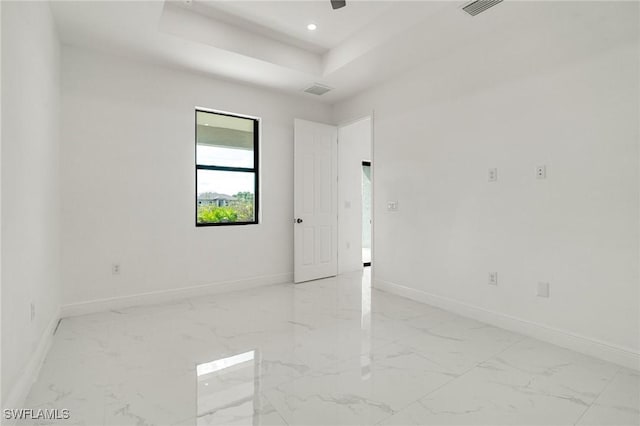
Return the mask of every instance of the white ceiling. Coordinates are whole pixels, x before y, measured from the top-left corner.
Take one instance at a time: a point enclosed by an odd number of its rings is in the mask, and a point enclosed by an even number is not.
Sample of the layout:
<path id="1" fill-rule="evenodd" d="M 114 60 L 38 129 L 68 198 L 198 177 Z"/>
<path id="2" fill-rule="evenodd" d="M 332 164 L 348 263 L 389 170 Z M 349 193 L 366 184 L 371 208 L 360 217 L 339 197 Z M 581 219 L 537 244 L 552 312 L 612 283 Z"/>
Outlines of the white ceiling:
<path id="1" fill-rule="evenodd" d="M 323 53 L 330 49 L 335 47 L 369 23 L 380 18 L 392 7 L 396 7 L 403 2 L 393 1 L 373 1 L 351 0 L 347 6 L 333 11 L 329 0 L 281 1 L 221 1 L 201 0 L 193 3 L 190 7 L 215 18 L 226 19 L 249 31 L 259 31 L 260 26 L 269 30 L 265 33 L 275 38 L 290 42 L 302 41 L 312 49 Z M 307 30 L 308 23 L 315 23 L 318 28 L 314 31 Z"/>
<path id="2" fill-rule="evenodd" d="M 264 86 L 328 102 L 335 102 L 385 78 L 397 69 L 409 66 L 419 55 L 403 53 L 390 58 L 377 55 L 382 51 L 393 52 L 388 43 L 444 8 L 449 8 L 461 13 L 458 9 L 462 3 L 458 1 L 377 1 L 349 0 L 345 8 L 332 10 L 329 0 L 269 1 L 214 1 L 210 0 L 176 1 L 54 1 L 52 8 L 62 42 L 128 57 L 170 64 L 221 77 Z M 302 93 L 304 89 L 317 82 L 336 89 L 320 97 Z M 373 57 L 384 58 L 385 65 L 374 70 L 369 68 Z M 312 21 L 318 25 L 318 30 L 312 34 L 305 27 Z"/>
<path id="3" fill-rule="evenodd" d="M 607 25 L 613 34 L 619 31 L 626 12 L 620 7 L 606 7 L 606 2 L 537 2 L 508 0 L 473 18 L 460 9 L 469 1 L 380 1 L 348 0 L 345 8 L 333 11 L 328 0 L 268 1 L 211 0 L 175 1 L 53 1 L 52 8 L 62 42 L 124 56 L 177 66 L 219 77 L 267 87 L 331 103 L 341 100 L 419 64 L 433 64 L 433 69 L 445 69 L 441 63 L 448 58 L 473 58 L 478 51 L 492 52 L 499 45 L 521 46 L 513 52 L 512 59 L 526 58 L 527 49 L 544 49 L 543 40 L 553 45 L 555 50 L 571 54 L 576 49 L 571 44 L 572 36 L 581 34 L 588 39 L 594 25 Z M 335 89 L 319 97 L 301 92 L 316 81 Z M 312 21 L 318 25 L 316 33 L 307 32 L 306 25 Z M 464 75 L 465 70 L 458 67 L 448 71 Z M 467 66 L 481 68 L 482 62 L 475 61 Z M 565 51 L 557 47 L 563 43 L 567 44 Z"/>

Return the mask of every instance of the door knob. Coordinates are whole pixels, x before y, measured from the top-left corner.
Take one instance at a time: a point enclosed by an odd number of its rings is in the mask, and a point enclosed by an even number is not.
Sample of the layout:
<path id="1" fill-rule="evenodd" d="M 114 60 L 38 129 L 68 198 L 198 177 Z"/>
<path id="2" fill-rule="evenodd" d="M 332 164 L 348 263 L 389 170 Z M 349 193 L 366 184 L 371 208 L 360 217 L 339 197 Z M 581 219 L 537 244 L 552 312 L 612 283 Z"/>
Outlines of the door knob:
<path id="1" fill-rule="evenodd" d="M 301 224 L 299 223 L 303 223 L 303 219 L 299 218 L 297 218 L 296 221 L 296 223 Z"/>

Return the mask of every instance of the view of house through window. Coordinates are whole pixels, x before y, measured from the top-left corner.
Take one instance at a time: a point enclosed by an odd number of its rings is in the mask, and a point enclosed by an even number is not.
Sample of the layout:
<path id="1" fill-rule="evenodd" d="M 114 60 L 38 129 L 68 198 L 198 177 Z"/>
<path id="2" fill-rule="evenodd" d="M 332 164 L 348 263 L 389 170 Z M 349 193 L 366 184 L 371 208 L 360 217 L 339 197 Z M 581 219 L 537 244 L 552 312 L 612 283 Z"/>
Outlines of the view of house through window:
<path id="1" fill-rule="evenodd" d="M 258 120 L 220 113 L 196 110 L 196 226 L 213 225 L 250 224 L 258 222 Z"/>

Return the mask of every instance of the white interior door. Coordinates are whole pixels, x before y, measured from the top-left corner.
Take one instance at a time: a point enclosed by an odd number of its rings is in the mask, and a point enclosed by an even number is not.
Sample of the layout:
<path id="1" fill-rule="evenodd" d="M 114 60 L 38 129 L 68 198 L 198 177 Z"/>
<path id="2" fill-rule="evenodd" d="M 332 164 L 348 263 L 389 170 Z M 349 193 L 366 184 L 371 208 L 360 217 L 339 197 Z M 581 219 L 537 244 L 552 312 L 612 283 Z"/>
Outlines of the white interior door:
<path id="1" fill-rule="evenodd" d="M 296 283 L 337 275 L 337 127 L 319 123 L 296 119 L 294 125 L 294 275 L 294 279 Z"/>

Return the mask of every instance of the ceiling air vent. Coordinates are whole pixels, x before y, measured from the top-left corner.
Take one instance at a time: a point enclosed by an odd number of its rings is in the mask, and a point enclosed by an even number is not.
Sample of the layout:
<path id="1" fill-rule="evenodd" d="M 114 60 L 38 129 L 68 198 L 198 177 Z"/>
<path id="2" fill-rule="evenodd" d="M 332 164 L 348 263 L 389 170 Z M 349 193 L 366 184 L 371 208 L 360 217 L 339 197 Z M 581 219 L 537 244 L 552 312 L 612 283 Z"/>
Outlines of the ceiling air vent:
<path id="1" fill-rule="evenodd" d="M 322 95 L 326 93 L 331 90 L 332 90 L 332 88 L 318 83 L 314 83 L 313 85 L 304 90 L 304 92 L 316 95 Z"/>
<path id="2" fill-rule="evenodd" d="M 498 4 L 504 0 L 477 0 L 461 8 L 466 12 L 472 16 L 475 16 Z"/>

